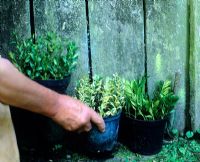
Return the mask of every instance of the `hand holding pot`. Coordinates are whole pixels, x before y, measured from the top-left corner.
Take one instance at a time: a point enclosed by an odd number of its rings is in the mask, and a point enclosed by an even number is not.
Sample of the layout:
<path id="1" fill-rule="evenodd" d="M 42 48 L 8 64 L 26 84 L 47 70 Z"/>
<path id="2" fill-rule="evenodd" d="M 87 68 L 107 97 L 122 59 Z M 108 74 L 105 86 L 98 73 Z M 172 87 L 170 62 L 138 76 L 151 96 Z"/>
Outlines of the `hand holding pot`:
<path id="1" fill-rule="evenodd" d="M 44 115 L 51 118 L 67 130 L 72 131 L 76 131 L 80 132 L 85 131 L 89 131 L 91 128 L 91 123 L 96 124 L 100 131 L 104 131 L 105 125 L 103 119 L 91 109 L 85 105 L 81 102 L 77 100 L 65 95 L 61 95 L 51 90 L 46 88 L 31 80 L 18 71 L 8 60 L 0 58 L 0 101 L 6 104 L 11 105 L 37 113 Z"/>
<path id="2" fill-rule="evenodd" d="M 94 123 L 97 126 L 99 130 L 103 132 L 105 128 L 105 124 L 102 118 L 93 110 L 78 100 L 75 99 L 68 96 L 63 95 L 60 95 L 59 99 L 58 97 L 58 103 L 56 106 L 57 111 L 56 112 L 52 119 L 63 127 L 67 130 L 72 131 L 82 132 L 86 131 L 90 131 L 92 127 L 92 124 L 90 123 Z"/>

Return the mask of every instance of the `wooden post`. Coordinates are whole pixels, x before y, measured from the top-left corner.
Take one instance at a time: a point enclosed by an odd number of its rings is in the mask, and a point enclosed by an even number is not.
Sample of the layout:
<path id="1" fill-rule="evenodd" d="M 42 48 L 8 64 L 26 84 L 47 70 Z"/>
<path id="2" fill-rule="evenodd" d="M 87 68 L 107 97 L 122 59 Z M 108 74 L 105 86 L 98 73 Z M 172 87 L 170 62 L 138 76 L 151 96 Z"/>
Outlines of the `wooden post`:
<path id="1" fill-rule="evenodd" d="M 190 105 L 191 125 L 193 130 L 196 130 L 200 128 L 200 62 L 200 17 L 199 12 L 200 4 L 200 0 L 190 0 L 190 46 L 190 92 Z"/>

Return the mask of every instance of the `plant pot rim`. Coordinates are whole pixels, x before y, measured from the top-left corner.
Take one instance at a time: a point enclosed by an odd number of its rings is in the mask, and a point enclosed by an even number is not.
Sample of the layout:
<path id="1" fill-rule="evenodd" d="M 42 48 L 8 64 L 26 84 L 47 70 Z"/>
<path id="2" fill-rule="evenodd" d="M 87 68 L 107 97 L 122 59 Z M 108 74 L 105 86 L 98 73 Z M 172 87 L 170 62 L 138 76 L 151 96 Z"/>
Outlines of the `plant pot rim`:
<path id="1" fill-rule="evenodd" d="M 106 125 L 107 124 L 113 122 L 115 122 L 115 120 L 118 120 L 121 116 L 122 111 L 119 111 L 118 113 L 113 116 L 103 117 L 103 119 Z M 94 129 L 98 129 L 96 125 L 94 124 L 92 125 L 95 127 L 90 130 L 92 131 Z M 101 132 L 101 134 L 104 133 L 106 132 Z M 86 134 L 88 133 L 87 131 Z M 89 130 L 89 132 L 90 132 L 90 131 Z"/>
<path id="2" fill-rule="evenodd" d="M 139 122 L 144 122 L 153 123 L 157 122 L 166 121 L 168 117 L 168 116 L 170 113 L 166 115 L 163 119 L 149 120 L 144 120 L 133 118 L 130 117 L 125 114 L 123 114 L 125 117 L 131 120 L 133 120 Z"/>
<path id="3" fill-rule="evenodd" d="M 63 81 L 71 78 L 71 74 L 68 75 L 63 77 L 63 79 L 44 79 L 46 80 L 42 79 L 32 79 L 35 81 L 52 81 L 50 82 L 59 81 Z"/>
<path id="4" fill-rule="evenodd" d="M 104 118 L 102 119 L 106 122 L 107 121 L 111 121 L 116 119 L 119 118 L 122 112 L 122 111 L 121 109 L 118 113 L 113 116 L 102 117 Z"/>

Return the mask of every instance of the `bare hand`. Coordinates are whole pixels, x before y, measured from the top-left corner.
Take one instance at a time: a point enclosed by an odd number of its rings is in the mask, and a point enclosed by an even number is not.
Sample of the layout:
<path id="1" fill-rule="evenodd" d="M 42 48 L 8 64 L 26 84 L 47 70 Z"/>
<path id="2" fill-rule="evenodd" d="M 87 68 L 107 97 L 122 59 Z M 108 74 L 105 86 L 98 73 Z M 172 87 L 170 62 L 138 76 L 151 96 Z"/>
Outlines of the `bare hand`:
<path id="1" fill-rule="evenodd" d="M 102 118 L 93 110 L 78 100 L 75 99 L 68 96 L 62 95 L 59 98 L 58 104 L 56 106 L 56 112 L 52 119 L 66 129 L 66 130 L 71 131 L 75 131 L 79 132 L 90 131 L 92 127 L 92 123 L 94 123 L 102 133 L 105 129 L 105 124 Z"/>

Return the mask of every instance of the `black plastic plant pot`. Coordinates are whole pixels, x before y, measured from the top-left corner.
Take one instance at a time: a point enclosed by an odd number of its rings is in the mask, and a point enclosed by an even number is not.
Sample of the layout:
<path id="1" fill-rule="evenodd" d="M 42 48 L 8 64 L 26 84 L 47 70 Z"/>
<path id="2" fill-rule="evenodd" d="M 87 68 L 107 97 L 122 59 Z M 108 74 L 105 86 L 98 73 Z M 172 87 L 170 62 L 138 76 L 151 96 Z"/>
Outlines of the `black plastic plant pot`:
<path id="1" fill-rule="evenodd" d="M 45 142 L 52 146 L 56 144 L 62 144 L 64 139 L 65 139 L 66 130 L 60 126 L 50 119 L 49 118 L 45 118 L 44 117 L 43 122 L 45 125 L 46 126 L 41 129 L 41 139 L 42 137 L 44 144 Z M 34 80 L 38 83 L 44 86 L 61 94 L 65 94 L 66 92 L 66 90 L 70 82 L 71 76 L 69 75 L 63 79 L 57 80 Z"/>
<path id="2" fill-rule="evenodd" d="M 19 149 L 20 153 L 23 149 L 28 150 L 34 150 L 44 152 L 49 152 L 54 145 L 57 144 L 62 144 L 65 139 L 65 135 L 66 131 L 60 126 L 47 117 L 32 113 L 22 109 L 12 108 L 11 107 L 11 112 L 14 125 L 16 133 Z M 69 76 L 64 79 L 60 80 L 34 80 L 40 84 L 57 92 L 60 93 L 64 94 L 70 81 L 70 76 Z"/>
<path id="3" fill-rule="evenodd" d="M 129 147 L 132 152 L 144 155 L 151 155 L 159 153 L 161 151 L 163 143 L 164 132 L 166 125 L 167 119 L 163 119 L 159 120 L 151 121 L 138 120 L 127 117 L 123 114 L 120 123 L 119 138 L 120 142 L 121 142 Z"/>
<path id="4" fill-rule="evenodd" d="M 106 156 L 111 155 L 114 149 L 117 142 L 119 126 L 120 116 L 121 116 L 121 112 L 116 115 L 111 117 L 104 118 L 104 120 L 106 128 L 104 132 L 100 132 L 96 126 L 94 125 L 91 131 L 87 133 L 80 133 L 80 134 L 72 132 L 67 132 L 67 136 L 66 137 L 67 141 L 67 145 L 68 149 L 70 149 L 77 152 L 77 151 L 83 153 L 83 152 L 90 156 L 97 157 L 102 157 Z"/>
<path id="5" fill-rule="evenodd" d="M 94 126 L 91 131 L 87 134 L 86 141 L 86 150 L 91 153 L 98 154 L 107 154 L 112 153 L 113 150 L 117 142 L 119 125 L 120 115 L 121 117 L 121 112 L 116 115 L 112 117 L 110 117 L 104 118 L 106 128 L 104 132 L 103 133 L 98 130 L 97 127 Z"/>
<path id="6" fill-rule="evenodd" d="M 70 82 L 71 77 L 70 75 L 68 76 L 63 79 L 57 80 L 45 80 L 35 79 L 36 82 L 46 87 L 55 91 L 59 93 L 64 94 Z"/>

